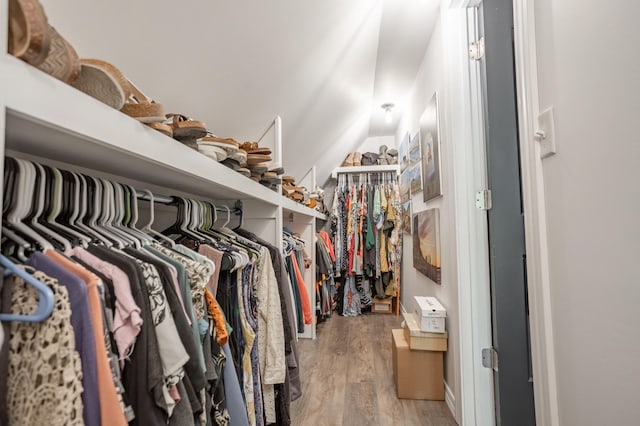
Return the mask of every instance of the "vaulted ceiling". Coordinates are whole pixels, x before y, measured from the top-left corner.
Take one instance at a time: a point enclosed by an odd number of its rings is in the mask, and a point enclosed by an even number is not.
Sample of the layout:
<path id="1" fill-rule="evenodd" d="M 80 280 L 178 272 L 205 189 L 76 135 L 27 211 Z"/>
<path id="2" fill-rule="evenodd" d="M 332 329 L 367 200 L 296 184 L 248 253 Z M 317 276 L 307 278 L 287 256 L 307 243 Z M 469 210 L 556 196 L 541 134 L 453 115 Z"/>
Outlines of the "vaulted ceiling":
<path id="1" fill-rule="evenodd" d="M 299 178 L 316 164 L 319 184 L 323 182 L 349 151 L 355 149 L 368 137 L 394 134 L 403 105 L 423 58 L 438 12 L 439 0 L 339 0 L 305 1 L 298 0 L 240 1 L 202 0 L 183 2 L 165 0 L 92 2 L 79 0 L 42 0 L 50 21 L 74 46 L 81 57 L 104 59 L 116 65 L 148 96 L 164 104 L 167 112 L 178 112 L 206 122 L 210 131 L 222 137 L 233 137 L 239 141 L 254 140 L 260 136 L 276 115 L 281 115 L 283 124 L 283 161 L 288 173 Z M 393 123 L 386 124 L 380 105 L 386 102 L 395 103 Z"/>

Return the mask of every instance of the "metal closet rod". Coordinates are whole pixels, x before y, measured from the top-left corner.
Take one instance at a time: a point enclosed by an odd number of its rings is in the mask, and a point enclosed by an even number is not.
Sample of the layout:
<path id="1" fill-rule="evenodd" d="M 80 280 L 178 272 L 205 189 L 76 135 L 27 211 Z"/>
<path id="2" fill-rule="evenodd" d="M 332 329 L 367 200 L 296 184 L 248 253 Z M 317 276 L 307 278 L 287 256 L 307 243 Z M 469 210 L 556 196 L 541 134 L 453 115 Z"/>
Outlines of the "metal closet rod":
<path id="1" fill-rule="evenodd" d="M 157 203 L 168 205 L 172 205 L 177 204 L 179 198 L 172 196 L 160 195 L 153 193 L 153 201 Z M 231 213 L 242 213 L 243 204 L 241 200 L 236 200 L 233 208 L 230 208 Z M 137 191 L 136 194 L 138 199 L 148 201 L 152 201 L 147 192 Z M 221 212 L 227 212 L 226 208 L 216 206 L 216 211 Z"/>

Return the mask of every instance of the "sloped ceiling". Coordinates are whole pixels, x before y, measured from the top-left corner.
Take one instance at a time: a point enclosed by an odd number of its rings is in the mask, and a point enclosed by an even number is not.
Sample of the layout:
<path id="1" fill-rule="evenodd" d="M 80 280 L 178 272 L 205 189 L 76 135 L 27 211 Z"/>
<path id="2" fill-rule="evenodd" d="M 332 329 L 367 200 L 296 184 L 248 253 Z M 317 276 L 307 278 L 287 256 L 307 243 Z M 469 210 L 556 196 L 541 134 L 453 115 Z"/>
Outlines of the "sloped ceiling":
<path id="1" fill-rule="evenodd" d="M 439 0 L 339 0 L 305 1 L 296 0 L 228 1 L 217 0 L 182 2 L 164 0 L 91 2 L 82 0 L 42 0 L 51 24 L 73 44 L 81 57 L 104 59 L 116 65 L 146 94 L 164 105 L 167 112 L 178 112 L 206 122 L 211 132 L 223 137 L 233 137 L 239 141 L 256 140 L 275 117 L 280 114 L 283 124 L 283 163 L 288 173 L 300 178 L 315 164 L 319 183 L 324 182 L 333 168 L 339 165 L 347 153 L 369 136 L 393 134 L 402 105 L 422 60 L 437 14 Z M 397 104 L 392 124 L 385 124 L 380 104 L 389 101 Z"/>

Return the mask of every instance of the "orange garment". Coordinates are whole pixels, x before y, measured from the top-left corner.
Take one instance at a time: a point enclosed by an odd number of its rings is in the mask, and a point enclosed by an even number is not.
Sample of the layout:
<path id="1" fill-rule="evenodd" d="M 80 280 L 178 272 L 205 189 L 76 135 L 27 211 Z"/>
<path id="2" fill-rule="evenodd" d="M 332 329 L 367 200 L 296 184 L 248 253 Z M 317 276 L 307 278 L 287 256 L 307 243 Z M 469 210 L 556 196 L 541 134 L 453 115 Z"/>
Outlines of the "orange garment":
<path id="1" fill-rule="evenodd" d="M 304 324 L 307 325 L 312 324 L 312 317 L 310 304 L 309 297 L 306 287 L 295 256 L 294 252 L 290 254 L 298 285 L 302 307 L 304 320 Z"/>
<path id="2" fill-rule="evenodd" d="M 44 254 L 59 265 L 83 280 L 87 286 L 87 295 L 92 322 L 95 341 L 98 387 L 101 416 L 102 425 L 119 426 L 128 426 L 127 422 L 119 402 L 106 350 L 103 324 L 102 307 L 98 290 L 99 278 L 86 269 L 53 250 L 47 250 Z"/>
<path id="3" fill-rule="evenodd" d="M 328 250 L 330 256 L 333 262 L 334 261 L 335 263 L 335 256 L 334 247 L 329 236 L 327 232 L 323 231 L 319 231 L 318 234 L 324 241 Z"/>
<path id="4" fill-rule="evenodd" d="M 216 341 L 220 346 L 224 346 L 228 341 L 229 336 L 227 332 L 226 325 L 226 321 L 223 313 L 217 301 L 213 296 L 209 289 L 207 287 L 205 290 L 205 297 L 208 308 L 209 313 L 213 319 L 214 324 L 216 332 Z"/>

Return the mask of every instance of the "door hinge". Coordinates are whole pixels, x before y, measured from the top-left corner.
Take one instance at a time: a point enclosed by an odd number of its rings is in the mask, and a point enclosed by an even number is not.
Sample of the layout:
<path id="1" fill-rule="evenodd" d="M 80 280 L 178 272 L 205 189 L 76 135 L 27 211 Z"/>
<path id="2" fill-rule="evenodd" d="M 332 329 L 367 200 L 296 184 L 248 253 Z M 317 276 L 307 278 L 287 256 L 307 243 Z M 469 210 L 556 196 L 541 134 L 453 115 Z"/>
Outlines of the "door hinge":
<path id="1" fill-rule="evenodd" d="M 492 347 L 488 348 L 482 348 L 482 363 L 483 367 L 492 369 L 497 372 L 498 370 L 498 354 L 496 350 Z"/>
<path id="2" fill-rule="evenodd" d="M 490 210 L 492 207 L 492 202 L 491 191 L 487 189 L 476 192 L 476 207 L 481 210 Z"/>
<path id="3" fill-rule="evenodd" d="M 481 60 L 484 56 L 485 52 L 485 46 L 484 37 L 474 42 L 470 43 L 469 47 L 469 51 L 470 59 L 477 61 Z"/>

